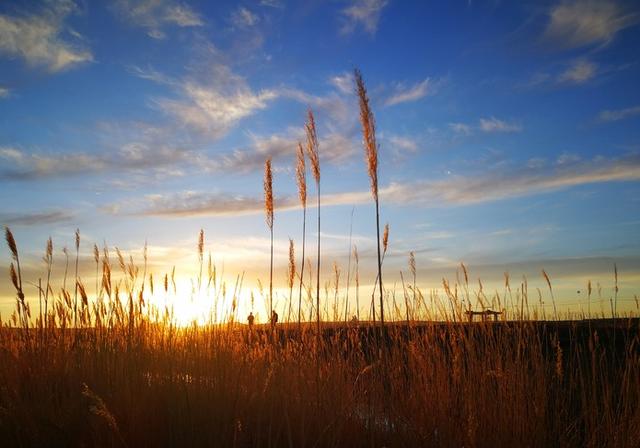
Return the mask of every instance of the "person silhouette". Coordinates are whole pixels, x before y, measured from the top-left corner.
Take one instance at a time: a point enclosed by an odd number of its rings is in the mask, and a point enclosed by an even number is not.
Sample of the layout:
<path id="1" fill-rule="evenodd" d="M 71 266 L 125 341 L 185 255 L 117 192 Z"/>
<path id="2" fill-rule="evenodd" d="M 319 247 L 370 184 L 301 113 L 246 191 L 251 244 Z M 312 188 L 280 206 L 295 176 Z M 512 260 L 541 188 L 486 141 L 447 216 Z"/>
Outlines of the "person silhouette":
<path id="1" fill-rule="evenodd" d="M 253 329 L 254 321 L 255 318 L 252 312 L 250 312 L 247 319 L 250 331 L 251 330 Z"/>

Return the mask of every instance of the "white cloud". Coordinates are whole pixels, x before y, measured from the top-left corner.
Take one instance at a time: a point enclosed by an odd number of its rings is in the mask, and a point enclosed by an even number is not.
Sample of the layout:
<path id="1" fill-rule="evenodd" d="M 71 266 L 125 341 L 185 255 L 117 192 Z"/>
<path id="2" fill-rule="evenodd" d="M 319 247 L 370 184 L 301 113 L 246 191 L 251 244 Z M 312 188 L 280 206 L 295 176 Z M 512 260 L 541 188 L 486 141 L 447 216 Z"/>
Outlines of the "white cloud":
<path id="1" fill-rule="evenodd" d="M 304 142 L 305 135 L 302 128 L 291 128 L 285 133 L 266 136 L 251 135 L 252 142 L 249 147 L 235 150 L 225 154 L 220 154 L 216 158 L 201 160 L 197 165 L 211 172 L 230 173 L 248 173 L 263 170 L 265 158 L 271 157 L 278 168 L 278 163 L 284 163 L 293 166 L 293 161 L 297 148 L 298 142 Z M 338 165 L 345 162 L 358 152 L 357 146 L 347 137 L 338 133 L 332 133 L 325 135 L 319 135 L 320 156 L 322 164 L 328 163 L 334 165 Z"/>
<path id="2" fill-rule="evenodd" d="M 484 132 L 518 132 L 522 130 L 522 126 L 513 123 L 509 123 L 498 119 L 494 117 L 488 118 L 480 118 L 479 123 L 479 129 Z"/>
<path id="3" fill-rule="evenodd" d="M 463 123 L 449 123 L 449 127 L 453 132 L 466 135 L 470 135 L 472 132 L 472 128 L 470 125 Z"/>
<path id="4" fill-rule="evenodd" d="M 54 210 L 52 211 L 25 213 L 0 213 L 0 223 L 6 226 L 28 226 L 59 223 L 71 221 L 74 217 L 72 213 L 62 210 Z"/>
<path id="5" fill-rule="evenodd" d="M 330 83 L 340 92 L 346 95 L 353 94 L 355 89 L 353 75 L 347 72 L 340 75 L 337 75 L 330 78 Z"/>
<path id="6" fill-rule="evenodd" d="M 265 109 L 270 101 L 275 99 L 278 95 L 272 90 L 253 91 L 242 77 L 235 74 L 226 66 L 218 64 L 211 69 L 211 80 L 208 84 L 200 83 L 193 79 L 186 79 L 171 82 L 180 97 L 179 99 L 160 98 L 155 101 L 161 109 L 178 119 L 181 123 L 215 139 L 222 137 L 241 120 L 252 115 L 259 110 Z M 157 76 L 149 79 L 158 80 Z"/>
<path id="7" fill-rule="evenodd" d="M 578 59 L 571 64 L 567 69 L 558 76 L 558 82 L 565 83 L 581 84 L 593 78 L 597 73 L 597 66 L 596 64 L 585 59 Z"/>
<path id="8" fill-rule="evenodd" d="M 146 29 L 149 36 L 155 39 L 161 39 L 165 37 L 163 30 L 164 26 L 192 27 L 198 27 L 204 25 L 200 15 L 188 6 L 171 0 L 117 0 L 114 6 L 116 13 L 125 20 L 134 25 Z"/>
<path id="9" fill-rule="evenodd" d="M 340 32 L 346 34 L 351 33 L 360 25 L 368 33 L 373 35 L 377 31 L 382 10 L 388 3 L 387 0 L 353 0 L 351 5 L 341 11 L 344 22 Z"/>
<path id="10" fill-rule="evenodd" d="M 638 22 L 638 13 L 627 13 L 617 2 L 609 0 L 574 0 L 572 1 L 563 1 L 552 7 L 549 13 L 550 20 L 544 34 L 545 38 L 553 41 L 555 45 L 565 48 L 575 48 L 593 44 L 606 45 L 611 42 L 619 31 Z"/>
<path id="11" fill-rule="evenodd" d="M 9 89 L 4 87 L 0 87 L 0 98 L 5 98 L 9 96 L 10 95 L 10 91 Z"/>
<path id="12" fill-rule="evenodd" d="M 255 25 L 259 22 L 259 17 L 248 9 L 244 7 L 240 7 L 231 14 L 230 20 L 232 24 L 236 27 L 241 28 L 246 28 L 251 27 Z"/>
<path id="13" fill-rule="evenodd" d="M 449 127 L 453 132 L 457 134 L 470 135 L 477 131 L 488 133 L 503 132 L 518 132 L 522 131 L 522 126 L 519 124 L 502 120 L 492 116 L 487 118 L 479 118 L 477 125 L 458 122 L 453 123 L 449 123 Z"/>
<path id="14" fill-rule="evenodd" d="M 67 69 L 79 64 L 94 60 L 91 51 L 82 44 L 66 38 L 65 34 L 77 39 L 77 33 L 73 34 L 66 29 L 64 22 L 67 16 L 76 11 L 76 4 L 70 1 L 60 1 L 51 3 L 50 7 L 37 14 L 19 16 L 0 15 L 0 54 L 21 58 L 32 66 L 40 66 L 53 73 Z"/>
<path id="15" fill-rule="evenodd" d="M 600 121 L 606 122 L 617 121 L 636 115 L 640 114 L 640 106 L 635 106 L 627 108 L 615 110 L 605 110 L 600 112 L 599 117 Z"/>
<path id="16" fill-rule="evenodd" d="M 426 96 L 434 93 L 433 83 L 430 78 L 426 78 L 426 79 L 412 86 L 408 87 L 401 85 L 396 86 L 394 94 L 387 98 L 385 102 L 386 107 L 402 103 L 416 101 Z"/>
<path id="17" fill-rule="evenodd" d="M 188 164 L 195 164 L 197 153 L 174 147 L 160 141 L 145 141 L 141 139 L 120 145 L 115 151 L 93 152 L 60 152 L 42 153 L 28 152 L 10 147 L 0 147 L 0 160 L 8 161 L 0 166 L 0 180 L 27 181 L 48 179 L 74 175 L 89 175 L 97 173 L 108 172 L 116 174 L 126 173 L 130 179 L 132 173 L 140 173 L 149 179 L 156 177 L 164 177 L 182 174 L 176 166 Z"/>
<path id="18" fill-rule="evenodd" d="M 284 7 L 283 3 L 279 0 L 260 0 L 260 5 L 265 7 L 278 8 L 284 8 Z"/>
<path id="19" fill-rule="evenodd" d="M 410 138 L 395 135 L 391 135 L 388 139 L 389 143 L 399 152 L 407 152 L 414 153 L 418 151 L 418 145 L 416 141 Z"/>

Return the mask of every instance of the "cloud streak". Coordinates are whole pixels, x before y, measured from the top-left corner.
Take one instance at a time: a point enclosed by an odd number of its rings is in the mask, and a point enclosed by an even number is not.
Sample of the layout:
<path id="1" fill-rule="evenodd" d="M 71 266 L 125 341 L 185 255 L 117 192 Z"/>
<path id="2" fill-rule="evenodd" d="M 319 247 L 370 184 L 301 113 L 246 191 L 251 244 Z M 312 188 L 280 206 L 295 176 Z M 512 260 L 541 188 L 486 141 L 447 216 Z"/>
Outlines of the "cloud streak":
<path id="1" fill-rule="evenodd" d="M 573 62 L 564 72 L 560 73 L 557 80 L 560 83 L 583 84 L 596 76 L 598 69 L 596 64 L 585 59 L 580 59 Z"/>
<path id="2" fill-rule="evenodd" d="M 183 125 L 213 139 L 218 139 L 224 136 L 240 121 L 267 107 L 268 103 L 277 98 L 279 94 L 274 90 L 267 89 L 255 92 L 251 89 L 243 78 L 233 73 L 229 67 L 222 64 L 213 64 L 208 73 L 209 83 L 203 83 L 189 77 L 180 80 L 176 80 L 154 71 L 147 71 L 136 68 L 132 70 L 138 77 L 171 86 L 177 94 L 177 98 L 158 98 L 153 101 L 162 111 L 175 118 Z"/>
<path id="3" fill-rule="evenodd" d="M 429 78 L 426 79 L 412 86 L 408 87 L 401 85 L 396 86 L 395 92 L 385 100 L 385 106 L 391 106 L 408 102 L 413 102 L 423 98 L 426 96 L 434 94 L 434 82 Z"/>
<path id="4" fill-rule="evenodd" d="M 466 135 L 470 135 L 476 131 L 487 133 L 509 133 L 522 131 L 522 125 L 515 123 L 502 120 L 492 116 L 493 117 L 483 118 L 479 118 L 477 125 L 456 122 L 454 123 L 449 123 L 449 127 L 454 133 Z"/>
<path id="5" fill-rule="evenodd" d="M 636 155 L 618 159 L 599 158 L 589 161 L 559 162 L 554 168 L 525 166 L 518 168 L 509 167 L 473 176 L 453 176 L 441 180 L 404 183 L 392 183 L 380 189 L 380 195 L 383 202 L 396 205 L 415 205 L 427 207 L 451 207 L 478 204 L 559 191 L 582 185 L 611 182 L 640 181 L 640 159 Z M 203 216 L 233 216 L 263 213 L 263 201 L 259 196 L 253 197 L 241 196 L 223 193 L 184 192 L 179 194 L 162 196 L 154 195 L 130 203 L 112 205 L 107 208 L 110 212 L 153 216 L 176 217 Z M 370 192 L 360 191 L 323 194 L 323 205 L 330 206 L 365 204 L 371 202 Z M 284 196 L 275 199 L 275 210 L 284 211 L 300 208 L 295 196 Z"/>
<path id="6" fill-rule="evenodd" d="M 163 29 L 168 26 L 187 27 L 198 27 L 204 24 L 199 14 L 197 13 L 187 5 L 170 0 L 117 0 L 114 5 L 114 9 L 116 14 L 126 21 L 133 25 L 146 29 L 147 35 L 155 39 L 162 39 L 166 37 L 165 33 Z"/>
<path id="7" fill-rule="evenodd" d="M 615 110 L 604 110 L 600 112 L 599 116 L 599 120 L 603 122 L 612 122 L 622 120 L 640 114 L 640 105 L 638 106 Z"/>
<path id="8" fill-rule="evenodd" d="M 0 214 L 0 223 L 6 226 L 33 226 L 38 225 L 53 224 L 71 221 L 75 216 L 71 212 L 57 210 L 55 211 L 18 214 L 14 213 L 10 214 Z"/>
<path id="9" fill-rule="evenodd" d="M 23 59 L 29 65 L 35 67 L 42 67 L 51 73 L 56 73 L 93 60 L 92 52 L 77 40 L 77 33 L 67 32 L 64 22 L 66 18 L 77 10 L 76 4 L 71 1 L 50 2 L 49 7 L 36 14 L 18 16 L 0 15 L 0 54 Z"/>
<path id="10" fill-rule="evenodd" d="M 637 23 L 639 18 L 638 13 L 628 13 L 617 2 L 609 0 L 576 0 L 572 1 L 563 1 L 553 6 L 549 12 L 549 22 L 543 37 L 561 48 L 568 49 L 581 47 L 589 45 L 607 45 L 613 40 L 618 32 Z"/>
<path id="11" fill-rule="evenodd" d="M 362 27 L 369 34 L 374 35 L 377 31 L 382 11 L 388 4 L 387 0 L 353 0 L 351 5 L 341 11 L 341 15 L 343 19 L 343 25 L 340 32 L 344 34 L 349 34 L 355 31 L 358 27 Z"/>

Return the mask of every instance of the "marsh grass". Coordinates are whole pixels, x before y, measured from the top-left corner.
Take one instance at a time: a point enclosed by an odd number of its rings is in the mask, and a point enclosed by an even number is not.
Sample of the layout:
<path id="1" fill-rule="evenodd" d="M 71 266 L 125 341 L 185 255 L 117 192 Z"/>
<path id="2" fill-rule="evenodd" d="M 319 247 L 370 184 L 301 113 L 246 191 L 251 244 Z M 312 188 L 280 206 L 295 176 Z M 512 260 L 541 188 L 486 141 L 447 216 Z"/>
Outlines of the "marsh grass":
<path id="1" fill-rule="evenodd" d="M 69 292 L 56 285 L 50 287 L 56 292 L 51 310 L 31 315 L 27 299 L 21 300 L 17 267 L 14 275 L 18 302 L 12 319 L 0 326 L 0 434 L 4 446 L 518 446 L 634 446 L 640 436 L 640 385 L 639 320 L 628 318 L 546 322 L 535 320 L 528 313 L 539 313 L 534 304 L 524 315 L 519 307 L 510 314 L 525 320 L 462 323 L 461 315 L 468 306 L 458 294 L 468 288 L 468 279 L 450 284 L 444 296 L 431 292 L 426 299 L 413 278 L 402 290 L 408 309 L 390 314 L 381 339 L 370 322 L 323 322 L 319 347 L 310 323 L 280 325 L 274 336 L 268 324 L 250 330 L 229 313 L 221 324 L 177 326 L 171 308 L 158 309 L 145 300 L 154 279 L 120 253 L 121 273 L 112 277 L 109 249 L 105 248 L 97 261 L 103 265 L 98 298 L 90 299 L 80 278 Z M 201 287 L 210 289 L 208 297 L 229 295 L 220 279 L 211 279 Z M 9 230 L 6 238 L 17 265 L 19 251 Z M 514 290 L 514 304 L 524 303 L 522 285 Z M 165 275 L 161 292 L 171 294 L 170 277 Z M 426 322 L 436 309 L 443 310 L 439 322 Z M 409 275 L 415 276 L 415 257 L 409 256 Z M 339 299 L 343 293 L 336 280 L 331 291 Z M 386 356 L 378 357 L 379 343 L 386 345 Z M 294 287 L 291 269 L 288 273 L 289 288 Z M 77 313 L 72 291 L 78 289 Z M 232 294 L 236 296 L 242 281 L 237 281 Z"/>

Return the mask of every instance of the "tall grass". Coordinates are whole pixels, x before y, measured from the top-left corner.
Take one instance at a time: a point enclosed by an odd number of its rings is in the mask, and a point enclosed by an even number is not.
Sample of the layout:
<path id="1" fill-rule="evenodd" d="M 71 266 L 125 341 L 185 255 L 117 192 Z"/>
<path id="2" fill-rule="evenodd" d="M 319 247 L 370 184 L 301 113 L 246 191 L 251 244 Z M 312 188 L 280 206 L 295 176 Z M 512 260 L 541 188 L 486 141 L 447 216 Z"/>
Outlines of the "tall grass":
<path id="1" fill-rule="evenodd" d="M 303 211 L 302 238 L 302 243 L 301 266 L 299 276 L 298 311 L 298 329 L 301 330 L 302 314 L 302 290 L 304 277 L 305 259 L 306 233 L 307 190 L 306 175 L 306 167 L 304 151 L 301 143 L 298 143 L 298 146 L 296 156 L 296 165 L 295 169 L 299 200 Z"/>
<path id="2" fill-rule="evenodd" d="M 640 324 L 638 319 L 596 320 L 547 322 L 531 320 L 465 323 L 452 320 L 467 308 L 456 291 L 464 291 L 469 280 L 447 284 L 452 297 L 428 294 L 426 300 L 418 286 L 406 285 L 401 293 L 413 299 L 410 326 L 390 323 L 407 317 L 391 307 L 385 329 L 387 353 L 382 359 L 377 354 L 377 341 L 366 321 L 359 325 L 325 322 L 318 353 L 308 333 L 284 324 L 273 333 L 269 324 L 252 329 L 236 323 L 230 312 L 220 324 L 176 326 L 172 307 L 152 304 L 152 272 L 140 279 L 140 270 L 121 252 L 126 269 L 112 274 L 109 248 L 105 247 L 99 257 L 103 268 L 98 298 L 88 298 L 83 280 L 78 280 L 77 328 L 72 327 L 76 308 L 71 293 L 60 285 L 51 285 L 56 294 L 53 307 L 44 318 L 50 324 L 43 339 L 31 328 L 28 299 L 18 300 L 15 317 L 0 327 L 0 435 L 4 446 L 461 446 L 545 446 L 635 447 L 640 436 Z M 241 281 L 228 290 L 220 278 L 202 284 L 207 298 L 220 294 L 223 301 L 236 297 Z M 19 293 L 17 244 L 7 229 L 7 241 L 16 263 L 14 285 Z M 431 309 L 446 309 L 451 302 L 455 310 L 439 315 L 444 321 L 426 322 Z M 514 303 L 521 303 L 526 286 L 513 287 Z M 169 272 L 161 285 L 163 295 L 171 293 Z M 341 290 L 336 282 L 331 292 L 340 300 Z M 521 316 L 520 308 L 512 316 Z"/>
<path id="3" fill-rule="evenodd" d="M 320 316 L 321 312 L 320 305 L 320 277 L 321 259 L 320 254 L 321 232 L 321 213 L 320 170 L 319 147 L 316 128 L 313 112 L 309 109 L 307 121 L 305 125 L 305 129 L 307 138 L 307 155 L 309 159 L 312 174 L 316 183 L 317 201 L 317 255 L 316 278 L 316 309 L 317 329 L 318 339 L 320 335 Z"/>
<path id="4" fill-rule="evenodd" d="M 265 210 L 267 227 L 269 228 L 270 236 L 270 259 L 269 282 L 269 318 L 273 320 L 273 311 L 274 313 L 273 304 L 273 228 L 274 214 L 273 191 L 272 169 L 271 164 L 271 159 L 269 158 L 265 161 L 264 184 Z"/>
<path id="5" fill-rule="evenodd" d="M 359 100 L 360 110 L 360 119 L 363 137 L 363 144 L 365 151 L 365 158 L 371 185 L 371 190 L 375 205 L 377 241 L 377 251 L 378 277 L 380 305 L 380 327 L 384 328 L 384 311 L 382 271 L 382 265 L 380 245 L 380 231 L 378 181 L 378 145 L 376 140 L 375 121 L 370 105 L 366 87 L 360 71 L 357 68 L 354 73 L 354 77 L 356 85 L 356 92 Z"/>

